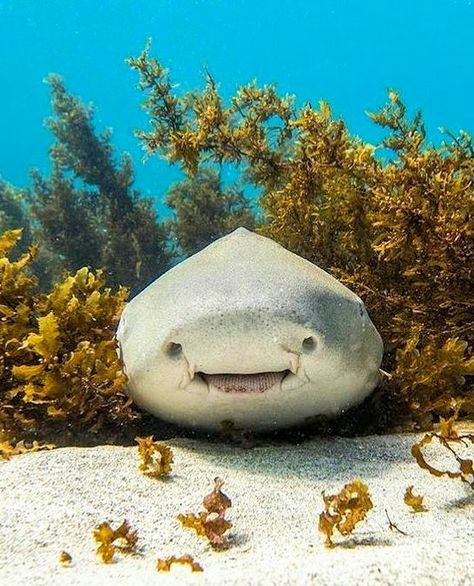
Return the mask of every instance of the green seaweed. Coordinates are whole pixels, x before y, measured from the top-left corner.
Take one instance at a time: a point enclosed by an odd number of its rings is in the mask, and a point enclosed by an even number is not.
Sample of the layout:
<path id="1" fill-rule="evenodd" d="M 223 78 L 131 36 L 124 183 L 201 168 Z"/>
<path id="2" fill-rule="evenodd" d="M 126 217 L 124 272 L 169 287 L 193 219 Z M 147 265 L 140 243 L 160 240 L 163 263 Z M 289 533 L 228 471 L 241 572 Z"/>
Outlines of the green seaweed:
<path id="1" fill-rule="evenodd" d="M 30 211 L 27 204 L 28 196 L 28 192 L 26 189 L 18 188 L 4 180 L 0 179 L 0 235 L 9 230 L 22 227 L 22 236 L 21 243 L 15 249 L 14 254 L 20 255 L 25 252 L 32 243 Z"/>

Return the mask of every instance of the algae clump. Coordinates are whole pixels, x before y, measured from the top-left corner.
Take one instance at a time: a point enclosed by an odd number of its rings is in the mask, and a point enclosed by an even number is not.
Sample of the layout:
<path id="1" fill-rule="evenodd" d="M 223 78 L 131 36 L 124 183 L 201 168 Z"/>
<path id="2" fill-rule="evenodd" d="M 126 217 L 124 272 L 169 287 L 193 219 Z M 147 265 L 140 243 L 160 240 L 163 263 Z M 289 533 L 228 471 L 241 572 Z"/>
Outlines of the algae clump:
<path id="1" fill-rule="evenodd" d="M 37 277 L 28 270 L 37 252 L 36 247 L 31 247 L 16 260 L 11 260 L 10 255 L 21 235 L 21 230 L 11 230 L 0 236 L 0 439 L 3 454 L 15 453 L 15 445 L 19 440 L 56 436 L 66 443 L 71 437 L 96 433 L 109 425 L 120 426 L 137 418 L 123 389 L 125 378 L 117 352 L 114 337 L 115 327 L 128 293 L 124 287 L 114 292 L 105 287 L 104 274 L 84 268 L 58 282 L 48 294 L 37 292 Z"/>

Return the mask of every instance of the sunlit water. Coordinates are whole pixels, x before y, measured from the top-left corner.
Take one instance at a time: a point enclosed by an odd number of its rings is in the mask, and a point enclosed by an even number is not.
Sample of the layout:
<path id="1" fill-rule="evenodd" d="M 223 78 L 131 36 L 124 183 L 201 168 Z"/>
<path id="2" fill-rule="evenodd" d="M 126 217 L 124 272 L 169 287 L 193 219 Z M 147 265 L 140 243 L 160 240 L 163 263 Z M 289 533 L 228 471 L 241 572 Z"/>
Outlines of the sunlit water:
<path id="1" fill-rule="evenodd" d="M 342 115 L 352 131 L 368 141 L 375 142 L 381 135 L 364 113 L 384 104 L 388 87 L 396 88 L 412 110 L 422 108 L 430 139 L 440 141 L 438 126 L 474 131 L 474 113 L 471 102 L 474 91 L 473 45 L 474 9 L 471 0 L 401 0 L 396 3 L 380 1 L 322 0 L 313 3 L 306 0 L 192 0 L 80 0 L 0 0 L 1 91 L 0 96 L 0 176 L 18 186 L 28 185 L 30 167 L 48 171 L 48 147 L 53 140 L 42 122 L 50 113 L 48 87 L 41 82 L 50 71 L 64 76 L 68 90 L 95 105 L 97 128 L 113 127 L 115 146 L 133 155 L 138 189 L 155 197 L 158 207 L 169 184 L 180 176 L 178 170 L 155 158 L 143 164 L 141 148 L 132 131 L 147 122 L 138 105 L 143 96 L 135 89 L 136 77 L 123 60 L 140 52 L 147 38 L 153 38 L 153 52 L 169 70 L 182 91 L 200 87 L 205 67 L 213 74 L 225 96 L 232 95 L 237 86 L 255 78 L 259 84 L 277 83 L 280 92 L 296 94 L 299 104 L 310 100 L 314 106 L 322 98 L 330 102 L 336 115 Z"/>

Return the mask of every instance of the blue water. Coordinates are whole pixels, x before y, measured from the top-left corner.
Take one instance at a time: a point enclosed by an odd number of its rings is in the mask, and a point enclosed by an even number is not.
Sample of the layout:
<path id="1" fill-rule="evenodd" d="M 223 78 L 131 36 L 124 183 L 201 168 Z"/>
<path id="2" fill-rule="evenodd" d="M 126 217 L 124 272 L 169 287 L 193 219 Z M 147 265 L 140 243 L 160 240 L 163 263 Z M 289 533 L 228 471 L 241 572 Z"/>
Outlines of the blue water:
<path id="1" fill-rule="evenodd" d="M 139 54 L 148 36 L 153 38 L 153 52 L 168 68 L 181 91 L 200 87 L 205 66 L 219 82 L 223 94 L 230 97 L 237 86 L 256 78 L 259 84 L 277 83 L 280 92 L 297 94 L 298 102 L 328 100 L 336 114 L 344 117 L 352 131 L 368 141 L 377 141 L 381 135 L 364 113 L 383 104 L 388 86 L 398 89 L 410 108 L 423 110 L 430 140 L 439 141 L 438 126 L 474 133 L 474 43 L 474 7 L 471 0 L 400 0 L 396 2 L 359 0 L 107 0 L 0 0 L 1 89 L 0 94 L 0 176 L 17 185 L 28 185 L 28 170 L 34 166 L 47 171 L 50 136 L 42 121 L 50 112 L 48 87 L 41 82 L 50 71 L 62 74 L 69 90 L 95 105 L 97 128 L 113 127 L 116 148 L 130 152 L 135 162 L 137 187 L 160 202 L 169 184 L 179 178 L 179 171 L 154 157 L 143 163 L 143 154 L 132 130 L 147 123 L 139 107 L 141 95 L 135 88 L 137 77 L 124 62 L 125 57 Z"/>

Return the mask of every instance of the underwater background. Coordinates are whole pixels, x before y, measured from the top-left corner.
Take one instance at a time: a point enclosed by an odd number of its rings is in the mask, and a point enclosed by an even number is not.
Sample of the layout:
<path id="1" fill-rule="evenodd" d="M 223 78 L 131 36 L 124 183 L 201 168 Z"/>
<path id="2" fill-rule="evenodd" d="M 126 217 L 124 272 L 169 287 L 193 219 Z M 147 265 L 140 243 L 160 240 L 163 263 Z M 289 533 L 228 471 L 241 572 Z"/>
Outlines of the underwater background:
<path id="1" fill-rule="evenodd" d="M 151 584 L 152 571 L 167 571 L 177 562 L 206 573 L 206 584 L 474 584 L 472 559 L 474 466 L 474 0 L 0 0 L 0 466 L 0 494 L 0 584 L 122 584 L 125 576 Z M 197 256 L 192 256 L 241 225 L 245 229 Z M 319 530 L 328 546 L 342 549 L 324 556 L 316 539 Z M 209 543 L 195 544 L 180 531 L 190 529 Z M 352 530 L 370 513 L 367 526 L 353 537 Z M 327 280 L 311 263 L 336 277 Z M 213 553 L 231 547 L 230 557 Z"/>
<path id="2" fill-rule="evenodd" d="M 309 101 L 315 106 L 321 98 L 330 103 L 336 116 L 343 116 L 351 132 L 372 143 L 380 140 L 381 132 L 365 114 L 384 103 L 388 86 L 399 91 L 410 108 L 422 110 L 429 140 L 440 142 L 439 125 L 454 131 L 474 131 L 472 100 L 474 93 L 474 7 L 471 0 L 401 0 L 396 3 L 386 1 L 326 0 L 311 2 L 303 0 L 139 0 L 0 0 L 1 87 L 0 100 L 0 177 L 20 187 L 30 184 L 29 171 L 34 166 L 44 173 L 49 171 L 48 149 L 53 139 L 42 121 L 51 114 L 49 87 L 41 81 L 51 72 L 63 75 L 67 89 L 87 103 L 94 103 L 96 129 L 113 128 L 113 143 L 119 152 L 126 151 L 132 155 L 137 188 L 154 199 L 162 217 L 167 211 L 161 201 L 170 184 L 181 177 L 180 170 L 155 157 L 143 163 L 143 151 L 132 131 L 146 126 L 146 116 L 139 106 L 143 96 L 136 89 L 136 74 L 125 64 L 125 58 L 139 54 L 149 36 L 153 41 L 153 50 L 184 92 L 202 87 L 206 68 L 214 77 L 224 98 L 233 95 L 237 87 L 256 78 L 258 85 L 276 83 L 280 94 L 296 94 L 298 106 Z"/>
<path id="3" fill-rule="evenodd" d="M 333 275 L 361 298 L 384 343 L 380 386 L 362 403 L 330 421 L 310 420 L 309 433 L 385 433 L 390 430 L 427 430 L 442 424 L 449 435 L 454 420 L 474 417 L 474 129 L 473 5 L 470 0 L 377 2 L 333 1 L 131 1 L 0 0 L 1 89 L 0 102 L 0 454 L 24 449 L 24 441 L 71 443 L 135 438 L 148 423 L 161 438 L 168 434 L 129 399 L 124 366 L 117 351 L 116 331 L 125 303 L 179 262 L 242 225 L 273 240 Z"/>

